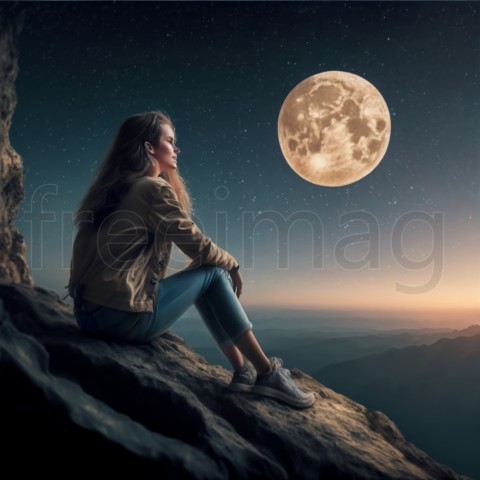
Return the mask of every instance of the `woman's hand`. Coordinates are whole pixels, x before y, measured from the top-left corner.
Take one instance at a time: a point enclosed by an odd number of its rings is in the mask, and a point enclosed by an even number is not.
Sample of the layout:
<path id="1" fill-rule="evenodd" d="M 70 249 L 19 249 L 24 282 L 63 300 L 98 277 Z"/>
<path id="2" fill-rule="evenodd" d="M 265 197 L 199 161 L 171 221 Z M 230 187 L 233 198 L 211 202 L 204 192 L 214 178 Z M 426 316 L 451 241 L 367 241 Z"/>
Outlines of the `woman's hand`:
<path id="1" fill-rule="evenodd" d="M 241 274 L 238 268 L 231 270 L 229 273 L 232 280 L 234 292 L 236 294 L 237 298 L 239 298 L 242 292 L 243 283 L 243 279 Z"/>

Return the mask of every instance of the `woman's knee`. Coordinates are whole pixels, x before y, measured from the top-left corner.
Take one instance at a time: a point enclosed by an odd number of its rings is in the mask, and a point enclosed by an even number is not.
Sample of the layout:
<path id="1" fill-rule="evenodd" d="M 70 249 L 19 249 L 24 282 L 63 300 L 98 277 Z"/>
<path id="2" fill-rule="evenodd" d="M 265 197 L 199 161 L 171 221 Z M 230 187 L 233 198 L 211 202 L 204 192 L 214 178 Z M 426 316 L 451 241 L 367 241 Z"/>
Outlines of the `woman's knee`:
<path id="1" fill-rule="evenodd" d="M 215 277 L 221 277 L 227 279 L 228 279 L 228 272 L 223 268 L 219 267 L 215 265 L 205 265 L 204 267 L 210 275 L 214 276 Z"/>

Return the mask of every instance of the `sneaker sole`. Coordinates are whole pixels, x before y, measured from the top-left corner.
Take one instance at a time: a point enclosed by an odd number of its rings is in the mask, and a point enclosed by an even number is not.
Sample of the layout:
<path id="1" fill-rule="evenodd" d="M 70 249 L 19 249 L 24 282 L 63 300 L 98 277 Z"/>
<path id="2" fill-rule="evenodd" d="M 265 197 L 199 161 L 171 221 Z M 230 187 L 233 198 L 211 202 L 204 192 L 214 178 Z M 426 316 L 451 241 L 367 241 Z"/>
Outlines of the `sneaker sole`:
<path id="1" fill-rule="evenodd" d="M 254 393 L 272 398 L 280 400 L 292 406 L 302 408 L 307 408 L 314 404 L 315 400 L 315 396 L 313 392 L 309 394 L 306 398 L 302 399 L 290 396 L 278 390 L 263 386 L 255 385 L 251 390 L 252 393 Z"/>

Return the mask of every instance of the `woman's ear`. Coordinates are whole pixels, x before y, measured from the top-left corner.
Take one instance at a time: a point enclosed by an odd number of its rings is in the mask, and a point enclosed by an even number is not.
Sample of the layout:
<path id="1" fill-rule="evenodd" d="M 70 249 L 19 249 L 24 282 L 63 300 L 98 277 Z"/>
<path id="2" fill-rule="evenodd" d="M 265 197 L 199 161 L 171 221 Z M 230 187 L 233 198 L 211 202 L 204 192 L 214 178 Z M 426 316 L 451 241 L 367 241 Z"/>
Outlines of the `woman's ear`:
<path id="1" fill-rule="evenodd" d="M 153 147 L 150 142 L 145 142 L 144 145 L 147 150 L 150 154 L 154 154 L 155 152 Z"/>

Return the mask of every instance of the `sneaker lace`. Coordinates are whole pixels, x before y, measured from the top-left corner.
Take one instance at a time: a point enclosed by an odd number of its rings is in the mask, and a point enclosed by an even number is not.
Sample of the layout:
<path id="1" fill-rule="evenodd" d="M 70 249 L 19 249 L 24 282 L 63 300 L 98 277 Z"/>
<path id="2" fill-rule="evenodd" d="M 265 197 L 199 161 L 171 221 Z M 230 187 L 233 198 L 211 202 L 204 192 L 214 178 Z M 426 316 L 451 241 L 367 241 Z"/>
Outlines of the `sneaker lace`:
<path id="1" fill-rule="evenodd" d="M 283 368 L 283 360 L 280 358 L 276 357 L 272 357 L 271 359 L 271 363 L 273 367 L 274 370 L 278 370 L 283 376 L 287 378 L 291 378 L 291 373 L 289 369 L 287 369 Z"/>
<path id="2" fill-rule="evenodd" d="M 279 369 L 283 367 L 283 362 L 281 358 L 275 357 L 273 357 L 270 359 L 272 367 L 275 371 L 275 369 Z"/>

